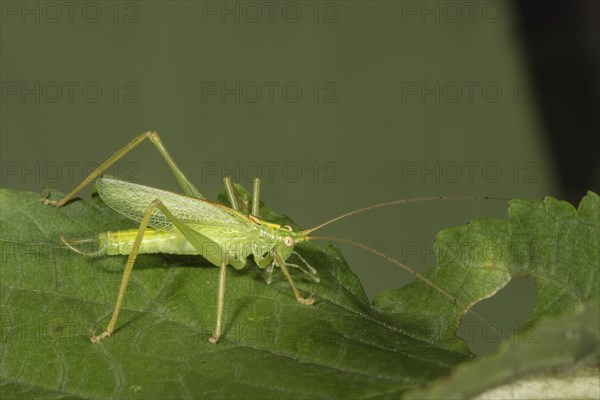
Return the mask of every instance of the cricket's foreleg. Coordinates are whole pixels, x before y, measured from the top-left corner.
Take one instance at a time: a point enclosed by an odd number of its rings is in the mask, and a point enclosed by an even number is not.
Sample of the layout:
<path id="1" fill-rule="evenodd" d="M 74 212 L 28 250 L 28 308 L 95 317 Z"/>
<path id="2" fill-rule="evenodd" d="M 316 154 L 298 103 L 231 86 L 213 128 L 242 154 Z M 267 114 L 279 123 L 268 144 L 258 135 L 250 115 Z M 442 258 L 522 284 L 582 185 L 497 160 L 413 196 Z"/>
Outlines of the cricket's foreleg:
<path id="1" fill-rule="evenodd" d="M 275 261 L 279 266 L 283 272 L 289 283 L 293 291 L 295 297 L 298 302 L 306 305 L 310 305 L 314 303 L 314 298 L 312 294 L 309 298 L 305 298 L 301 295 L 294 282 L 284 261 L 278 253 L 274 251 L 274 257 Z"/>
<path id="2" fill-rule="evenodd" d="M 205 199 L 198 190 L 188 179 L 180 169 L 166 149 L 157 133 L 149 131 L 139 135 L 109 158 L 93 171 L 76 187 L 69 193 L 59 200 L 51 200 L 47 198 L 48 194 L 44 191 L 41 197 L 41 201 L 46 204 L 52 205 L 58 207 L 62 206 L 74 197 L 81 190 L 96 179 L 122 157 L 137 146 L 147 138 L 151 141 L 165 160 L 181 186 L 186 195 L 202 199 Z"/>

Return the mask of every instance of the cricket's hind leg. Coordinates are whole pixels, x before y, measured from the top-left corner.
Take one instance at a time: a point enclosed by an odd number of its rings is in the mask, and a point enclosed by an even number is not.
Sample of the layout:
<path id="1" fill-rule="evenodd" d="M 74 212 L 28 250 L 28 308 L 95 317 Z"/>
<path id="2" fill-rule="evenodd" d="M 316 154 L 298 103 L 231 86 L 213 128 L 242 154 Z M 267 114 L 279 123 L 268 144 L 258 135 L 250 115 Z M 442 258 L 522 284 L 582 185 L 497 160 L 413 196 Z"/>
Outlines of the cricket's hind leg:
<path id="1" fill-rule="evenodd" d="M 217 320 L 214 333 L 210 340 L 214 344 L 220 339 L 222 325 L 224 297 L 225 289 L 226 267 L 228 261 L 225 251 L 216 243 L 193 229 L 175 217 L 162 202 L 160 199 L 155 199 L 148 206 L 140 222 L 123 274 L 117 298 L 111 319 L 105 330 L 100 335 L 91 337 L 92 343 L 98 343 L 112 334 L 115 328 L 119 313 L 123 303 L 125 293 L 131 274 L 136 259 L 154 209 L 160 210 L 166 217 L 185 237 L 199 253 L 207 260 L 213 264 L 221 267 L 221 272 L 219 280 L 219 284 L 217 310 Z"/>
<path id="2" fill-rule="evenodd" d="M 111 166 L 126 154 L 148 138 L 153 143 L 163 158 L 167 163 L 186 195 L 197 198 L 204 199 L 204 197 L 198 190 L 189 180 L 177 165 L 169 153 L 156 132 L 148 131 L 137 136 L 127 144 L 110 157 L 93 171 L 76 187 L 69 193 L 59 200 L 50 200 L 47 189 L 43 189 L 40 200 L 45 204 L 61 207 L 73 198 L 82 189 L 104 173 Z"/>

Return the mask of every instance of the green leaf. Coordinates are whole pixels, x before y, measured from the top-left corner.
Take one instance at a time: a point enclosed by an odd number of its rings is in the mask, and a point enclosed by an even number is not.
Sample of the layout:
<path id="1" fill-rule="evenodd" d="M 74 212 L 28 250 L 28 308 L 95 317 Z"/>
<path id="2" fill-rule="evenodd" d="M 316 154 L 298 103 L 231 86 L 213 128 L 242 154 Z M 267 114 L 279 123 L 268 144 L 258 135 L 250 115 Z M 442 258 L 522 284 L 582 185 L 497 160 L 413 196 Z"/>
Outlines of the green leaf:
<path id="1" fill-rule="evenodd" d="M 466 226 L 451 228 L 440 232 L 436 237 L 435 250 L 438 265 L 425 273 L 426 278 L 443 288 L 456 301 L 450 301 L 438 291 L 419 280 L 403 288 L 382 293 L 374 299 L 374 305 L 392 315 L 401 323 L 418 320 L 420 329 L 411 331 L 414 335 L 442 347 L 457 351 L 464 351 L 466 344 L 455 337 L 455 333 L 463 316 L 478 301 L 492 296 L 509 283 L 512 278 L 532 277 L 537 289 L 537 304 L 531 316 L 519 329 L 520 335 L 525 336 L 543 316 L 553 315 L 580 310 L 587 301 L 600 298 L 600 283 L 598 277 L 600 265 L 600 197 L 591 192 L 581 201 L 578 211 L 572 205 L 548 197 L 542 202 L 535 200 L 511 200 L 509 210 L 509 220 L 494 218 L 474 220 Z"/>
<path id="2" fill-rule="evenodd" d="M 463 342 L 453 335 L 467 307 L 498 290 L 513 276 L 538 271 L 539 285 L 560 282 L 570 293 L 544 297 L 546 306 L 533 315 L 529 324 L 534 327 L 539 317 L 580 308 L 585 298 L 597 297 L 597 243 L 592 240 L 598 232 L 598 197 L 590 193 L 577 211 L 556 201 L 511 203 L 511 221 L 493 220 L 475 221 L 468 226 L 440 232 L 436 243 L 440 266 L 427 275 L 458 300 L 451 302 L 437 291 L 419 283 L 382 295 L 376 304 L 384 310 L 371 307 L 360 283 L 334 245 L 321 248 L 310 242 L 297 247 L 302 256 L 319 271 L 321 281 L 318 285 L 298 272 L 293 275 L 303 293 L 314 293 L 317 301 L 312 307 L 297 303 L 283 276 L 276 274 L 272 285 L 266 285 L 264 273 L 251 263 L 241 271 L 228 268 L 223 339 L 217 346 L 208 342 L 216 315 L 218 270 L 199 258 L 169 255 L 142 255 L 137 260 L 114 335 L 97 345 L 90 344 L 89 335 L 103 331 L 110 318 L 126 257 L 86 258 L 63 247 L 58 240 L 62 234 L 69 239 L 94 238 L 102 231 L 135 228 L 135 224 L 114 213 L 99 200 L 88 203 L 78 200 L 58 209 L 40 204 L 37 194 L 0 190 L 2 345 L 0 371 L 2 398 L 144 398 L 398 398 L 411 389 L 429 385 L 452 372 L 459 365 L 473 358 Z M 553 257 L 545 247 L 544 259 L 574 264 L 562 266 L 516 262 L 512 241 L 526 241 L 532 233 L 552 242 L 543 232 L 551 223 L 547 215 L 554 215 L 556 231 L 564 233 Z M 467 265 L 468 276 L 456 277 L 465 262 L 463 252 L 442 254 L 443 246 L 472 240 L 481 245 L 494 237 L 493 256 L 474 257 Z M 271 221 L 292 224 L 288 219 L 264 207 L 261 212 Z M 528 212 L 539 226 L 533 227 Z M 516 220 L 527 226 L 517 229 Z M 549 280 L 549 269 L 557 276 Z"/>

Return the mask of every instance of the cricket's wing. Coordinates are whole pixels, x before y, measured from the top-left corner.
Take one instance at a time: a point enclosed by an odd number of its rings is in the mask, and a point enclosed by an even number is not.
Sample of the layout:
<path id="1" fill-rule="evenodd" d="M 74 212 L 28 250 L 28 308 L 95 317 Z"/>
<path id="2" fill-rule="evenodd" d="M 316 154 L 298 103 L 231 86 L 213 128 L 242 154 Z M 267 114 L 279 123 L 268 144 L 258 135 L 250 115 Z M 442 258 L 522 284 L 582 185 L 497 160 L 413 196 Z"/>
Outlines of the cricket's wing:
<path id="1" fill-rule="evenodd" d="M 242 226 L 247 224 L 244 214 L 219 204 L 133 183 L 117 179 L 113 177 L 103 176 L 96 184 L 99 195 L 106 204 L 119 213 L 130 219 L 140 222 L 152 201 L 159 198 L 166 207 L 176 218 L 185 223 L 209 226 Z M 155 209 L 149 222 L 149 226 L 153 228 L 168 231 L 175 227 L 163 213 Z"/>

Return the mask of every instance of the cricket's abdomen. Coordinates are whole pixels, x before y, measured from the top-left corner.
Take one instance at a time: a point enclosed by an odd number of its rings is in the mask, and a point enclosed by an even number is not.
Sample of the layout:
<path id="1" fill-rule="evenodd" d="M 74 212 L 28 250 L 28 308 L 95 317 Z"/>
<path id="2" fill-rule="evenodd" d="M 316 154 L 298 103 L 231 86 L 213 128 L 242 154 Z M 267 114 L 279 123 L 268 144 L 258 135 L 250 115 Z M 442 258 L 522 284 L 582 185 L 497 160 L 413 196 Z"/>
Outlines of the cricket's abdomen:
<path id="1" fill-rule="evenodd" d="M 144 234 L 143 239 L 140 246 L 139 253 L 144 254 L 164 253 L 169 254 L 200 254 L 179 231 L 171 231 L 167 232 L 153 229 L 147 229 Z M 137 229 L 113 231 L 99 234 L 100 249 L 104 250 L 106 255 L 128 255 L 131 253 L 134 241 L 138 231 Z"/>

